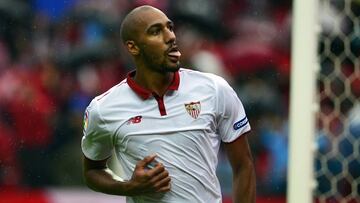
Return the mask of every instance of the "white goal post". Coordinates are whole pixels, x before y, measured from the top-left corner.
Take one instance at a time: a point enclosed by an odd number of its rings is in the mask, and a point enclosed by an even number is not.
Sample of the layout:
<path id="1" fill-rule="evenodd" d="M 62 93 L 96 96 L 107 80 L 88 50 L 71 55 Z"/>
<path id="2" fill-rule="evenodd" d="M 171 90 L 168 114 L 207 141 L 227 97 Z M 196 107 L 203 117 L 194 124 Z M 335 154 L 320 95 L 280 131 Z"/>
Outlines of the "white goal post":
<path id="1" fill-rule="evenodd" d="M 318 34 L 317 30 L 318 26 L 317 15 L 317 0 L 293 0 L 292 42 L 291 59 L 290 108 L 289 118 L 290 124 L 288 181 L 287 198 L 287 203 L 309 203 L 313 201 L 314 178 L 313 165 L 314 160 L 315 118 L 317 108 L 316 97 L 316 76 L 318 67 L 317 52 Z"/>

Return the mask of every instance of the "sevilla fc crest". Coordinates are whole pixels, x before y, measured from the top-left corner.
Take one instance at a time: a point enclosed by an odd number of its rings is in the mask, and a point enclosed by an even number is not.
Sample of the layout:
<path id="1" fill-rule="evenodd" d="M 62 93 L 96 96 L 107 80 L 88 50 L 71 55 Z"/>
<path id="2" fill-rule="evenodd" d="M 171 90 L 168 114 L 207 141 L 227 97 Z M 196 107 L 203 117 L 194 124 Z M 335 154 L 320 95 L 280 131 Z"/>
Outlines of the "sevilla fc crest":
<path id="1" fill-rule="evenodd" d="M 185 108 L 189 115 L 195 119 L 199 116 L 201 110 L 201 106 L 200 101 L 196 102 L 192 102 L 187 104 L 185 104 Z"/>

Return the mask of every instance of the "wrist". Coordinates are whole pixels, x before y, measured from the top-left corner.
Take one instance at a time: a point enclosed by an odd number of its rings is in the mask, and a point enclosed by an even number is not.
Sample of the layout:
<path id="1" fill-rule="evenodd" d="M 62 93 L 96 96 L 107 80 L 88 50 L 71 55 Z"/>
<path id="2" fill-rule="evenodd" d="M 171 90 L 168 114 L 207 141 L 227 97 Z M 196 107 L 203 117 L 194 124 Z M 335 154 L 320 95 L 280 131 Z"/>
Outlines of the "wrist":
<path id="1" fill-rule="evenodd" d="M 135 190 L 136 192 L 135 186 L 131 180 L 129 180 L 127 181 L 119 182 L 120 184 L 121 185 L 116 188 L 122 188 L 120 189 L 122 194 L 120 195 L 127 196 L 134 196 Z"/>

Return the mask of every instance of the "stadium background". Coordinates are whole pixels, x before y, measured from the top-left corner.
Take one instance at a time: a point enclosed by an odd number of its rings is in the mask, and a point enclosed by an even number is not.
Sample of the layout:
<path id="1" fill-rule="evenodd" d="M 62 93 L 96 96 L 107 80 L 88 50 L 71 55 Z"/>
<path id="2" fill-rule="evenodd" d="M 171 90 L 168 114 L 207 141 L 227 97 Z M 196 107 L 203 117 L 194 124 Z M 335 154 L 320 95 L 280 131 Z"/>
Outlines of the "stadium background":
<path id="1" fill-rule="evenodd" d="M 0 0 L 0 202 L 95 202 L 116 201 L 114 197 L 95 193 L 86 188 L 82 179 L 80 141 L 82 134 L 82 119 L 84 110 L 92 98 L 120 81 L 133 66 L 129 56 L 120 48 L 119 27 L 122 18 L 130 9 L 143 4 L 153 5 L 165 11 L 174 22 L 182 56 L 182 66 L 218 74 L 226 78 L 236 91 L 244 104 L 253 129 L 253 134 L 250 138 L 256 169 L 258 202 L 285 202 L 287 177 L 288 133 L 288 118 L 290 55 L 291 1 L 287 0 L 109 0 Z M 231 186 L 231 170 L 224 155 L 221 151 L 219 160 L 218 173 L 226 202 L 230 202 Z"/>

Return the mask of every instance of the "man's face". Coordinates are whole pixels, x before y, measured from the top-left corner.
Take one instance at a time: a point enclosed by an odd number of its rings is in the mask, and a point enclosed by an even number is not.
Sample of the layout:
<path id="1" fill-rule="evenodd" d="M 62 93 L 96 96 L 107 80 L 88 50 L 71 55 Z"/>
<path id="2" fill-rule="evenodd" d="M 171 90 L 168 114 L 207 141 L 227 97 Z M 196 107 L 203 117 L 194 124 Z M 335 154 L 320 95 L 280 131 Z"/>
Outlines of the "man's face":
<path id="1" fill-rule="evenodd" d="M 166 15 L 159 11 L 155 10 L 148 10 L 141 15 L 139 19 L 139 33 L 137 43 L 140 49 L 140 56 L 144 62 L 146 66 L 157 72 L 174 72 L 178 70 L 180 62 L 179 62 L 181 54 L 178 50 L 176 43 L 176 37 L 173 31 L 173 22 L 168 19 Z"/>

